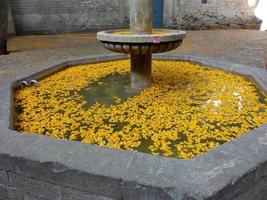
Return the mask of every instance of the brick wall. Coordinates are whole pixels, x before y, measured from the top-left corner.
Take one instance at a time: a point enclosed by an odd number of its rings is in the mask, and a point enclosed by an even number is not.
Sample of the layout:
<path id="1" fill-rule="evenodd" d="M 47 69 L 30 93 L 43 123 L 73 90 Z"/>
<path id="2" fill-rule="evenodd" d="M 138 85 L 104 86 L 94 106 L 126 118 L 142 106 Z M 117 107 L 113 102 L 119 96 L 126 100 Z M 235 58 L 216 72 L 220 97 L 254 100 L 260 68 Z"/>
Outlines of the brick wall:
<path id="1" fill-rule="evenodd" d="M 19 34 L 51 34 L 66 33 L 85 32 L 103 29 L 118 28 L 127 26 L 128 22 L 127 21 L 128 12 L 127 3 L 125 0 L 53 0 L 11 0 L 11 6 L 16 32 Z"/>
<path id="2" fill-rule="evenodd" d="M 123 28 L 129 26 L 128 9 L 129 5 L 127 0 L 62 0 L 11 0 L 15 29 L 18 34 L 46 34 L 65 33 L 82 32 L 95 31 L 100 29 Z M 195 29 L 220 28 L 254 28 L 258 25 L 253 13 L 253 8 L 249 8 L 247 4 L 247 0 L 164 0 L 164 26 L 170 28 Z M 10 33 L 16 32 L 11 28 Z"/>
<path id="3" fill-rule="evenodd" d="M 180 22 L 180 27 L 188 29 L 194 29 L 217 28 L 255 28 L 257 24 L 253 12 L 253 8 L 248 7 L 247 0 L 181 0 L 180 7 L 181 12 L 178 17 Z"/>

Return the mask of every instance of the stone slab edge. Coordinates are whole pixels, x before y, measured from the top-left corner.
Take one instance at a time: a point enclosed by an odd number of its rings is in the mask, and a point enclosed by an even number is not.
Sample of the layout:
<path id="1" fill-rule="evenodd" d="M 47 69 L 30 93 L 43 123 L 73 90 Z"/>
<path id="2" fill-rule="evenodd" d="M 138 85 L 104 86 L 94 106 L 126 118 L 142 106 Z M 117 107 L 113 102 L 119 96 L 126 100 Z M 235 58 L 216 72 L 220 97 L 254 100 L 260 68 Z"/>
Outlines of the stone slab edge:
<path id="1" fill-rule="evenodd" d="M 149 35 L 125 35 L 115 34 L 113 33 L 127 31 L 127 29 L 117 29 L 119 30 L 104 31 L 98 32 L 97 35 L 97 39 L 101 41 L 119 43 L 133 44 L 148 43 L 153 43 L 154 39 L 156 38 L 160 39 L 161 42 L 170 42 L 179 40 L 183 40 L 186 36 L 186 31 L 167 29 L 152 29 L 156 31 L 158 30 L 164 32 L 168 32 L 166 33 L 154 35 L 153 34 Z"/>
<path id="2" fill-rule="evenodd" d="M 158 157 L 142 153 L 111 149 L 92 145 L 83 144 L 78 142 L 54 139 L 43 136 L 21 134 L 10 129 L 10 118 L 12 111 L 12 89 L 18 81 L 28 77 L 37 79 L 71 65 L 121 59 L 127 58 L 127 56 L 111 55 L 113 56 L 100 56 L 76 58 L 70 58 L 70 60 L 57 60 L 54 65 L 42 66 L 26 71 L 15 79 L 11 79 L 5 84 L 0 87 L 0 98 L 2 102 L 0 106 L 0 169 L 44 181 L 50 183 L 54 183 L 92 193 L 116 199 L 167 199 L 175 199 L 179 200 L 186 199 L 231 199 L 238 194 L 245 191 L 259 179 L 267 174 L 267 124 L 238 138 L 200 156 L 188 161 L 171 158 Z M 206 58 L 193 56 L 183 56 L 164 54 L 155 56 L 156 59 L 180 60 L 186 60 L 249 76 L 256 80 L 265 91 L 267 87 L 267 74 L 265 70 L 251 68 L 224 61 L 217 61 Z M 229 194 L 228 198 L 224 196 L 226 189 Z M 242 181 L 247 179 L 251 181 Z"/>

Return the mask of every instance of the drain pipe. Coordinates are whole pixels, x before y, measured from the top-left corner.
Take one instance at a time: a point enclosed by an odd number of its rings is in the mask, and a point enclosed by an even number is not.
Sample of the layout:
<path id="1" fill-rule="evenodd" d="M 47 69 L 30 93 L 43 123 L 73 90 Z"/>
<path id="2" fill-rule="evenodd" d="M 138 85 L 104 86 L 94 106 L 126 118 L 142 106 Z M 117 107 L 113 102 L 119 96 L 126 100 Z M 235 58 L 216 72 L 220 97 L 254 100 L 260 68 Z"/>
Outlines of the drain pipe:
<path id="1" fill-rule="evenodd" d="M 39 84 L 40 83 L 36 80 L 32 80 L 29 82 L 29 86 L 38 86 Z"/>
<path id="2" fill-rule="evenodd" d="M 8 54 L 7 49 L 7 42 L 8 24 L 8 18 L 9 12 L 10 0 L 0 0 L 0 55 L 4 55 Z"/>
<path id="3" fill-rule="evenodd" d="M 29 86 L 29 83 L 26 81 L 22 81 L 18 84 L 17 88 L 22 89 Z"/>
<path id="4" fill-rule="evenodd" d="M 28 87 L 34 87 L 32 86 L 38 87 L 39 85 L 39 81 L 37 80 L 32 80 L 28 81 L 24 80 L 19 83 L 18 84 L 16 88 L 18 89 L 22 89 Z"/>

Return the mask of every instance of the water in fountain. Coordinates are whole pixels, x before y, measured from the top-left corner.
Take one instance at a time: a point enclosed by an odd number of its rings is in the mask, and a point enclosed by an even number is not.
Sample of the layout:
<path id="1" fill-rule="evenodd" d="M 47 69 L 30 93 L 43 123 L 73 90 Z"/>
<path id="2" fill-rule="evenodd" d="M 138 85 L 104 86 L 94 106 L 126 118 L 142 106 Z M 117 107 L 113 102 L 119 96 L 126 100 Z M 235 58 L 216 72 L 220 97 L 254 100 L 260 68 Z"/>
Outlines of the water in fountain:
<path id="1" fill-rule="evenodd" d="M 192 158 L 235 138 L 265 123 L 267 118 L 267 96 L 256 87 L 255 83 L 240 76 L 186 62 L 170 61 L 153 61 L 153 81 L 151 86 L 142 90 L 130 88 L 129 75 L 130 62 L 127 60 L 76 66 L 65 70 L 41 80 L 38 87 L 28 87 L 16 91 L 15 96 L 16 113 L 15 118 L 15 129 L 22 132 L 39 134 L 62 139 L 76 140 L 81 142 L 129 150 L 134 150 L 159 155 L 175 157 L 186 159 Z"/>

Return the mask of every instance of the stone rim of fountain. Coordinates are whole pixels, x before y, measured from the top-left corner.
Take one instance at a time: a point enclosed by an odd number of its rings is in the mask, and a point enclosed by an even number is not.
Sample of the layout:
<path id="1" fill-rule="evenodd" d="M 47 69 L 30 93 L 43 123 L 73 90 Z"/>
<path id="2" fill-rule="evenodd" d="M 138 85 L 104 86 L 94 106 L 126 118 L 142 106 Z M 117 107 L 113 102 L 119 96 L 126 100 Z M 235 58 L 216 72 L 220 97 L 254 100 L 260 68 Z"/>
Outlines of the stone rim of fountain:
<path id="1" fill-rule="evenodd" d="M 85 191 L 115 199 L 141 199 L 149 194 L 161 197 L 166 200 L 187 198 L 189 196 L 196 199 L 218 198 L 223 194 L 229 195 L 229 199 L 233 198 L 236 194 L 233 188 L 243 187 L 243 191 L 249 189 L 241 183 L 245 181 L 249 184 L 266 176 L 267 150 L 267 124 L 260 127 L 191 160 L 183 160 L 150 155 L 138 152 L 132 152 L 85 144 L 78 142 L 55 139 L 44 136 L 22 134 L 10 129 L 10 118 L 12 126 L 12 106 L 13 99 L 12 90 L 20 81 L 25 80 L 39 79 L 52 74 L 67 67 L 78 64 L 102 62 L 129 58 L 125 56 L 111 55 L 113 56 L 79 57 L 68 60 L 58 60 L 54 65 L 33 67 L 16 78 L 10 78 L 1 88 L 1 97 L 5 103 L 0 104 L 0 112 L 3 116 L 0 120 L 0 160 L 0 169 L 47 182 L 73 187 L 80 190 Z M 211 67 L 253 78 L 262 89 L 267 93 L 267 70 L 252 68 L 234 63 L 213 60 L 206 58 L 194 56 L 180 56 L 176 54 L 158 55 L 154 59 L 188 61 L 198 63 Z"/>
<path id="2" fill-rule="evenodd" d="M 155 44 L 165 42 L 172 42 L 182 40 L 186 37 L 186 31 L 167 29 L 154 29 L 152 30 L 166 32 L 168 33 L 160 34 L 145 34 L 141 35 L 137 34 L 129 34 L 125 35 L 115 34 L 114 33 L 123 31 L 127 31 L 130 29 L 117 29 L 119 30 L 102 31 L 97 33 L 97 39 L 103 42 L 125 43 L 128 44 L 139 44 L 148 43 Z M 156 43 L 155 39 L 156 40 L 158 41 Z"/>

